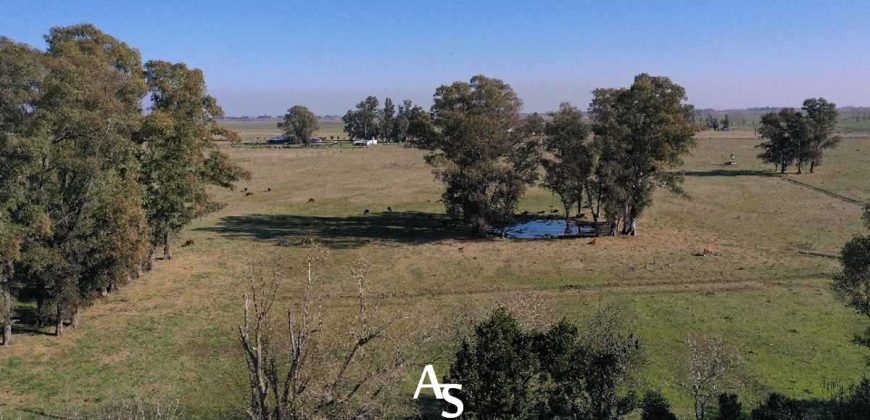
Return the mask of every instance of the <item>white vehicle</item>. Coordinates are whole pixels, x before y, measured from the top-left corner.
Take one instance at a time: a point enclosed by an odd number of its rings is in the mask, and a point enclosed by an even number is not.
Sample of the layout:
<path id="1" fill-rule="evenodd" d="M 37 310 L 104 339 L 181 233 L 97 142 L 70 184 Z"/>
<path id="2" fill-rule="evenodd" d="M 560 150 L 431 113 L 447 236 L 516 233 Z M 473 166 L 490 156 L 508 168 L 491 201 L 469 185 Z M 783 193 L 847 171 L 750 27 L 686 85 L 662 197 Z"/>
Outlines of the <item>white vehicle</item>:
<path id="1" fill-rule="evenodd" d="M 376 145 L 378 140 L 374 139 L 358 139 L 360 140 L 356 140 L 351 143 L 355 146 L 367 146 L 365 147 Z"/>

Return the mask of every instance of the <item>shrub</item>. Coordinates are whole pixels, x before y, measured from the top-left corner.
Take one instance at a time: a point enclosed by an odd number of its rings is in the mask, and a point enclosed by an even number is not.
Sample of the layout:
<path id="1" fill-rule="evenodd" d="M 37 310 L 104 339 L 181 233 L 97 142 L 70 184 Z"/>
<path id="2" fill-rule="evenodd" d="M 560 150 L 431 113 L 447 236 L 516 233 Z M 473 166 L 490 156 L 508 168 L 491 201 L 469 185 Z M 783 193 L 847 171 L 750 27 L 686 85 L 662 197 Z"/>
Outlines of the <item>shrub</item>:
<path id="1" fill-rule="evenodd" d="M 676 420 L 677 418 L 671 411 L 670 405 L 661 393 L 656 391 L 654 392 L 646 392 L 642 404 L 642 409 L 641 420 Z"/>

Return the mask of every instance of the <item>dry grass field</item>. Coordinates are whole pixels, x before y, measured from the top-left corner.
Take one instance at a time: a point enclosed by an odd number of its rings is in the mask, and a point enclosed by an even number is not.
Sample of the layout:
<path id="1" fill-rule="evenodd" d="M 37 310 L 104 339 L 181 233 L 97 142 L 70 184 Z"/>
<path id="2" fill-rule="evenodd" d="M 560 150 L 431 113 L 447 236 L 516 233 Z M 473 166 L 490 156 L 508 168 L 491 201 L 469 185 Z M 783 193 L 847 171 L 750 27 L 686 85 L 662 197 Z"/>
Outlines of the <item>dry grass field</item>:
<path id="1" fill-rule="evenodd" d="M 457 324 L 482 316 L 501 304 L 517 310 L 531 326 L 561 318 L 579 320 L 603 304 L 620 304 L 635 314 L 647 357 L 641 380 L 651 389 L 661 389 L 683 415 L 692 407 L 681 384 L 686 337 L 694 332 L 720 336 L 741 351 L 734 389 L 753 405 L 770 390 L 801 398 L 829 397 L 828 383 L 854 384 L 865 371 L 865 353 L 850 341 L 867 323 L 831 295 L 829 282 L 839 263 L 830 257 L 853 235 L 862 231 L 859 205 L 847 199 L 870 201 L 870 138 L 851 137 L 828 156 L 816 174 L 779 176 L 756 160 L 752 133 L 701 133 L 697 147 L 684 165 L 686 198 L 657 191 L 653 205 L 640 221 L 638 237 L 558 240 L 547 241 L 487 240 L 469 237 L 466 231 L 445 222 L 439 198 L 441 189 L 417 150 L 392 145 L 358 149 L 289 149 L 227 148 L 231 156 L 254 174 L 235 191 L 214 190 L 215 197 L 227 206 L 184 229 L 175 244 L 192 239 L 195 245 L 176 248 L 174 260 L 159 262 L 156 270 L 89 308 L 82 317 L 83 326 L 60 339 L 38 334 L 20 335 L 16 345 L 0 352 L 0 414 L 10 416 L 36 412 L 65 413 L 86 411 L 118 399 L 137 398 L 154 401 L 177 401 L 186 417 L 239 417 L 246 398 L 246 372 L 235 332 L 251 265 L 266 267 L 278 260 L 285 273 L 280 305 L 291 305 L 301 289 L 304 238 L 312 238 L 330 250 L 328 263 L 317 270 L 319 284 L 328 296 L 323 307 L 330 335 L 344 334 L 340 319 L 349 314 L 355 285 L 348 274 L 357 261 L 366 260 L 375 265 L 367 280 L 384 313 L 405 315 L 392 332 L 420 364 L 433 363 L 444 372 L 454 351 Z M 520 210 L 536 211 L 554 209 L 558 202 L 551 193 L 534 187 L 524 198 Z M 409 402 L 420 369 L 414 364 L 406 374 Z M 737 156 L 737 166 L 722 166 L 732 153 Z M 268 135 L 257 130 L 244 133 L 247 139 Z M 713 255 L 694 256 L 706 247 L 715 251 Z"/>
<path id="2" fill-rule="evenodd" d="M 218 122 L 223 126 L 235 130 L 240 133 L 244 142 L 263 142 L 271 138 L 282 134 L 282 130 L 276 127 L 280 119 L 275 118 L 271 119 L 251 119 L 247 120 L 237 119 L 225 119 Z M 326 120 L 319 121 L 320 128 L 314 135 L 326 138 L 332 137 L 339 138 L 347 138 L 343 130 L 343 125 L 342 121 Z"/>

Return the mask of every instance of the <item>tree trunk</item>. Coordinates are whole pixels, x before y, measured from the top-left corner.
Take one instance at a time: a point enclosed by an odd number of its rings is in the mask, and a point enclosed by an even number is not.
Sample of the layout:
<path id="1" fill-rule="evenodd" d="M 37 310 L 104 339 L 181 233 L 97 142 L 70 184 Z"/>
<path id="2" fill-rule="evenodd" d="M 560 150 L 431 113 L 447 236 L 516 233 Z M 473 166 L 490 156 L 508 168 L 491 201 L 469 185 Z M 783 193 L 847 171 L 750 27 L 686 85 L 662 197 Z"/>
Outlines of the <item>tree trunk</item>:
<path id="1" fill-rule="evenodd" d="M 1 343 L 5 346 L 8 346 L 12 344 L 12 327 L 11 322 L 5 325 L 4 324 L 3 339 L 3 343 Z"/>
<path id="2" fill-rule="evenodd" d="M 631 212 L 631 208 L 629 204 L 626 204 L 624 209 L 623 218 L 623 225 L 622 234 L 627 236 L 630 232 L 630 226 L 629 226 L 631 218 L 630 216 Z"/>
<path id="3" fill-rule="evenodd" d="M 565 211 L 565 235 L 570 235 L 571 231 L 570 226 L 571 221 L 570 214 L 571 206 L 563 203 L 563 204 Z"/>
<path id="4" fill-rule="evenodd" d="M 164 260 L 171 260 L 172 258 L 170 243 L 170 236 L 168 230 L 164 235 Z"/>
<path id="5" fill-rule="evenodd" d="M 802 162 L 800 161 L 798 161 L 797 166 L 797 174 L 802 174 Z"/>
<path id="6" fill-rule="evenodd" d="M 80 311 L 76 308 L 73 313 L 71 317 L 71 327 L 74 328 L 78 328 L 80 325 Z"/>
<path id="7" fill-rule="evenodd" d="M 816 160 L 811 160 L 810 163 L 810 173 L 812 174 L 814 173 L 815 161 Z"/>
<path id="8" fill-rule="evenodd" d="M 37 305 L 36 316 L 36 327 L 41 328 L 44 324 L 44 320 L 43 316 L 45 312 L 45 300 L 41 293 L 38 293 L 36 300 Z"/>
<path id="9" fill-rule="evenodd" d="M 150 248 L 148 258 L 144 261 L 140 267 L 140 272 L 141 270 L 140 276 L 145 272 L 150 272 L 153 268 L 155 258 L 156 250 L 154 245 L 151 245 Z"/>
<path id="10" fill-rule="evenodd" d="M 64 332 L 63 308 L 62 304 L 58 301 L 57 308 L 56 331 L 56 336 L 62 336 Z"/>
<path id="11" fill-rule="evenodd" d="M 11 280 L 11 262 L 8 266 L 10 272 L 8 278 L 4 272 L 0 271 L 0 287 L 2 287 L 0 302 L 3 306 L 0 309 L 0 316 L 1 314 L 0 323 L 3 327 L 3 345 L 6 346 L 12 344 L 12 312 L 13 308 L 12 301 L 12 297 L 9 283 Z"/>

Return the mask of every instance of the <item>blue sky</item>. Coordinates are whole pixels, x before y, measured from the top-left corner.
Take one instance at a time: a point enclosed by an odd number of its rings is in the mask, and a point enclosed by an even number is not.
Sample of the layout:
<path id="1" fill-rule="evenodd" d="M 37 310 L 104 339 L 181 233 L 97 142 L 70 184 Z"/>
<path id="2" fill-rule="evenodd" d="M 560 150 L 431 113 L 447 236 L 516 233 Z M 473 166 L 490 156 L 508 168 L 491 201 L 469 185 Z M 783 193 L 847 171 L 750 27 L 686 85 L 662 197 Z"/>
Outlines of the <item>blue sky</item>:
<path id="1" fill-rule="evenodd" d="M 340 114 L 367 95 L 409 98 L 427 105 L 436 86 L 482 73 L 509 82 L 523 99 L 526 111 L 548 111 L 567 100 L 585 108 L 593 88 L 626 86 L 637 72 L 666 75 L 685 87 L 691 103 L 699 107 L 732 108 L 763 106 L 798 106 L 805 97 L 823 96 L 841 105 L 870 105 L 870 1 L 588 1 L 264 1 L 47 1 L 0 1 L 0 34 L 42 48 L 44 35 L 51 26 L 88 22 L 140 49 L 144 58 L 180 61 L 204 69 L 210 89 L 230 115 L 277 114 L 295 104 L 307 105 L 317 113 Z"/>

